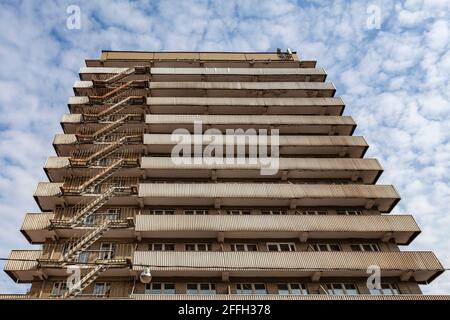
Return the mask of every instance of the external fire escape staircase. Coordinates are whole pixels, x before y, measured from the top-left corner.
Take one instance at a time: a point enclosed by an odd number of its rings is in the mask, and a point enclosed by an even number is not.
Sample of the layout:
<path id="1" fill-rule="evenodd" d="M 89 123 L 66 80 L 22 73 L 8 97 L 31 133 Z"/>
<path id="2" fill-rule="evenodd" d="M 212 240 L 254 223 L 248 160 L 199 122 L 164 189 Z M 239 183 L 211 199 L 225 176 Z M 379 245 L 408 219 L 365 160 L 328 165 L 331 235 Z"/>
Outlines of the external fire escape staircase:
<path id="1" fill-rule="evenodd" d="M 106 232 L 112 228 L 129 228 L 132 224 L 132 219 L 120 220 L 106 218 L 80 237 L 69 240 L 69 246 L 58 262 L 62 266 L 69 264 L 77 264 L 80 253 L 84 252 Z M 89 203 L 74 206 L 74 213 L 70 220 L 51 220 L 52 228 L 59 227 L 73 228 L 83 225 L 86 218 L 95 213 L 113 197 L 119 194 L 132 192 L 131 187 L 125 187 L 112 183 L 110 187 Z M 67 290 L 61 297 L 65 298 L 78 295 L 104 272 L 112 267 L 125 267 L 129 262 L 122 259 L 114 259 L 112 255 L 102 256 L 95 260 L 91 269 L 73 286 Z M 116 152 L 121 146 L 134 139 L 141 138 L 142 134 L 127 134 L 86 157 L 71 157 L 69 160 L 72 166 L 90 167 L 97 160 L 108 158 Z M 116 172 L 125 166 L 135 166 L 139 163 L 139 159 L 117 158 L 106 168 L 80 185 L 75 192 L 82 194 L 89 191 L 111 179 Z M 116 120 L 90 135 L 76 135 L 79 142 L 94 142 L 116 132 L 133 114 L 126 114 L 121 116 Z M 108 116 L 115 115 L 124 110 L 129 102 L 134 102 L 145 97 L 130 96 L 124 98 L 107 109 L 96 115 L 97 120 Z M 93 97 L 95 101 L 98 98 L 102 100 L 112 99 L 132 87 L 132 82 L 127 82 L 101 97 Z M 125 72 L 102 81 L 107 85 L 118 81 L 135 72 L 137 68 L 130 68 Z M 67 194 L 63 185 L 62 190 L 63 194 Z"/>

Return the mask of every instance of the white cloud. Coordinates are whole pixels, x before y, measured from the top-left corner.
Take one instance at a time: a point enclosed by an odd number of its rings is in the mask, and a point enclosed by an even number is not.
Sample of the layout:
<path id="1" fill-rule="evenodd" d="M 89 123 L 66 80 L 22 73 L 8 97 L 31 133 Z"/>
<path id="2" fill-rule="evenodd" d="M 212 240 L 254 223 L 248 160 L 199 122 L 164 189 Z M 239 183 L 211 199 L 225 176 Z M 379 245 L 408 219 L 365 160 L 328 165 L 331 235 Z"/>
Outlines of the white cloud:
<path id="1" fill-rule="evenodd" d="M 32 194 L 37 182 L 45 179 L 42 169 L 45 158 L 53 153 L 51 145 L 52 135 L 61 131 L 58 122 L 62 113 L 67 112 L 66 101 L 84 58 L 98 58 L 101 49 L 130 50 L 240 50 L 274 50 L 278 47 L 296 49 L 303 59 L 314 59 L 329 72 L 328 80 L 335 82 L 339 95 L 343 96 L 347 105 L 345 113 L 353 116 L 359 125 L 356 134 L 365 136 L 371 146 L 367 156 L 379 158 L 385 170 L 380 183 L 394 183 L 403 199 L 395 211 L 415 214 L 423 232 L 408 249 L 434 250 L 443 263 L 450 265 L 450 250 L 448 207 L 450 200 L 448 173 L 450 169 L 450 79 L 449 28 L 450 1 L 445 0 L 428 1 L 410 0 L 393 5 L 389 0 L 375 1 L 382 11 L 382 29 L 368 30 L 366 24 L 368 3 L 360 1 L 338 1 L 325 5 L 318 1 L 299 3 L 285 0 L 271 1 L 135 1 L 110 1 L 107 6 L 101 1 L 85 1 L 81 6 L 82 30 L 65 29 L 66 6 L 73 3 L 53 0 L 44 3 L 28 1 L 17 5 L 13 1 L 0 4 L 0 59 L 2 66 L 0 77 L 0 215 L 4 222 L 0 226 L 0 256 L 6 256 L 11 248 L 30 247 L 18 231 L 25 212 L 37 210 Z M 426 292 L 450 292 L 450 276 L 444 275 L 425 288 Z M 1 273 L 0 291 L 18 291 L 17 286 Z"/>

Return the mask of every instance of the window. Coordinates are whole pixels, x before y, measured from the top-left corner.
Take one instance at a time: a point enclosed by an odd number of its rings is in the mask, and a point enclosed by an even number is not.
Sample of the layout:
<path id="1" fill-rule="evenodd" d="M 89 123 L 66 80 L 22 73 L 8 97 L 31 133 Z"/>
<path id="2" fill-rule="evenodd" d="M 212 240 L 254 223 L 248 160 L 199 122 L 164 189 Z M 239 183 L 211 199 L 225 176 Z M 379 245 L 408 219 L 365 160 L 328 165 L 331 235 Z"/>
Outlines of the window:
<path id="1" fill-rule="evenodd" d="M 110 287 L 111 287 L 110 283 L 104 282 L 98 282 L 100 283 L 95 283 L 93 293 L 93 295 L 99 296 L 103 296 L 104 295 L 108 296 L 110 292 Z"/>
<path id="2" fill-rule="evenodd" d="M 352 251 L 362 251 L 375 252 L 379 252 L 380 250 L 379 246 L 375 243 L 369 243 L 365 244 L 351 244 L 350 246 Z"/>
<path id="3" fill-rule="evenodd" d="M 188 243 L 190 244 L 185 244 L 185 250 L 188 251 L 211 251 L 212 247 L 211 244 L 207 243 Z"/>
<path id="4" fill-rule="evenodd" d="M 286 215 L 287 213 L 286 211 L 282 210 L 265 210 L 260 212 L 262 213 L 260 214 L 265 215 Z"/>
<path id="5" fill-rule="evenodd" d="M 309 247 L 310 248 L 314 251 L 341 251 L 340 245 L 339 244 L 331 243 L 319 243 L 317 244 L 310 244 Z"/>
<path id="6" fill-rule="evenodd" d="M 145 293 L 148 294 L 175 294 L 175 284 L 173 283 L 150 283 L 145 285 Z"/>
<path id="7" fill-rule="evenodd" d="M 399 293 L 399 291 L 396 285 L 395 284 L 387 283 L 381 283 L 381 288 L 379 289 L 371 289 L 370 292 L 373 295 L 398 295 Z"/>
<path id="8" fill-rule="evenodd" d="M 195 210 L 184 210 L 184 214 L 187 215 L 208 215 L 208 210 L 203 210 L 203 209 L 201 210 L 197 209 Z"/>
<path id="9" fill-rule="evenodd" d="M 207 283 L 188 283 L 186 286 L 186 293 L 189 294 L 214 294 L 216 293 L 216 289 L 215 284 Z"/>
<path id="10" fill-rule="evenodd" d="M 100 245 L 99 259 L 107 260 L 110 259 L 114 259 L 115 255 L 116 247 L 116 243 L 104 242 Z"/>
<path id="11" fill-rule="evenodd" d="M 278 294 L 283 295 L 290 295 L 288 294 L 295 295 L 307 295 L 308 293 L 307 289 L 305 284 L 297 283 L 282 283 L 284 284 L 279 284 L 277 285 L 278 289 Z"/>
<path id="12" fill-rule="evenodd" d="M 296 212 L 297 214 L 306 215 L 327 215 L 327 211 L 323 210 L 306 210 L 302 211 L 298 211 Z"/>
<path id="13" fill-rule="evenodd" d="M 80 263 L 87 263 L 89 262 L 89 258 L 90 254 L 89 252 L 81 252 L 78 255 L 78 259 L 76 260 Z"/>
<path id="14" fill-rule="evenodd" d="M 174 251 L 174 244 L 172 243 L 150 243 L 149 246 L 149 250 L 152 251 Z"/>
<path id="15" fill-rule="evenodd" d="M 227 210 L 227 214 L 230 215 L 249 215 L 252 213 L 248 210 Z"/>
<path id="16" fill-rule="evenodd" d="M 120 216 L 121 209 L 119 208 L 112 208 L 108 209 L 105 215 L 105 219 L 106 219 L 113 221 L 118 220 Z"/>
<path id="17" fill-rule="evenodd" d="M 331 284 L 326 284 L 326 286 L 328 294 L 333 295 L 357 295 L 358 291 L 355 285 L 350 283 L 329 283 Z"/>
<path id="18" fill-rule="evenodd" d="M 295 244 L 293 243 L 267 243 L 267 247 L 268 251 L 295 251 Z"/>
<path id="19" fill-rule="evenodd" d="M 358 210 L 337 210 L 337 214 L 340 215 L 362 215 L 362 211 Z"/>
<path id="20" fill-rule="evenodd" d="M 261 283 L 240 283 L 236 284 L 236 293 L 239 294 L 267 294 L 267 292 L 265 284 Z"/>
<path id="21" fill-rule="evenodd" d="M 231 244 L 230 247 L 231 247 L 231 251 L 257 251 L 257 245 L 255 244 L 247 244 L 243 243 L 245 244 Z"/>
<path id="22" fill-rule="evenodd" d="M 54 282 L 53 285 L 51 293 L 51 296 L 60 296 L 64 294 L 67 289 L 67 285 L 66 282 Z"/>
<path id="23" fill-rule="evenodd" d="M 166 210 L 154 209 L 156 210 L 151 210 L 150 213 L 152 215 L 174 215 L 174 210 Z"/>
<path id="24" fill-rule="evenodd" d="M 91 214 L 85 218 L 84 221 L 84 225 L 94 225 L 96 220 L 96 216 L 95 214 Z"/>

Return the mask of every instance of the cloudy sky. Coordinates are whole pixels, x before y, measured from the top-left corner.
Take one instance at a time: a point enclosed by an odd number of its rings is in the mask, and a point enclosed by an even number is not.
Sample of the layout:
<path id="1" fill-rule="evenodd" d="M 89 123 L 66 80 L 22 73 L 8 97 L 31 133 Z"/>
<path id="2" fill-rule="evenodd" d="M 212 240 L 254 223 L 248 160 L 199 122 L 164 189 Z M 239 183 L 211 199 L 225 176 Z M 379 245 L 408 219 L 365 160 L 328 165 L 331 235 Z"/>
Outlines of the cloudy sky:
<path id="1" fill-rule="evenodd" d="M 364 135 L 370 145 L 367 157 L 378 157 L 385 170 L 380 183 L 395 185 L 403 198 L 394 213 L 413 213 L 423 232 L 407 250 L 434 250 L 445 266 L 450 267 L 450 190 L 448 173 L 450 168 L 450 40 L 450 0 L 376 1 L 290 1 L 286 0 L 256 1 L 135 1 L 32 1 L 2 0 L 0 6 L 0 220 L 0 257 L 6 257 L 12 248 L 31 248 L 19 231 L 25 212 L 38 211 L 32 195 L 38 181 L 47 181 L 42 168 L 47 156 L 54 154 L 51 142 L 54 134 L 61 132 L 59 121 L 62 114 L 67 112 L 67 99 L 72 93 L 72 86 L 85 58 L 98 58 L 102 50 L 273 51 L 278 47 L 295 49 L 303 59 L 315 59 L 329 74 L 328 79 L 337 85 L 337 93 L 347 104 L 345 115 L 352 115 L 358 124 L 356 135 Z M 450 275 L 443 275 L 423 290 L 428 293 L 450 293 Z M 81 16 L 81 29 L 70 29 L 66 26 L 69 5 L 79 5 Z M 23 292 L 27 287 L 14 284 L 8 276 L 0 272 L 0 292 Z"/>

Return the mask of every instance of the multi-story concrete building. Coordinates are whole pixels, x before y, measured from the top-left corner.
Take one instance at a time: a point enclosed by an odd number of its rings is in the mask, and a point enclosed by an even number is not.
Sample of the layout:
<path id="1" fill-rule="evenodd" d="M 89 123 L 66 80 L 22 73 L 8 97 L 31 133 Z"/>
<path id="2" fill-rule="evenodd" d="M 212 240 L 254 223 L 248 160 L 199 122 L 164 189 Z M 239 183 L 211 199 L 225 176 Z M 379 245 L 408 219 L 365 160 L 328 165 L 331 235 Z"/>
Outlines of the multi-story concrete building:
<path id="1" fill-rule="evenodd" d="M 74 96 L 69 98 L 69 113 L 64 115 L 61 122 L 63 133 L 55 136 L 53 143 L 57 155 L 49 157 L 44 167 L 49 180 L 38 184 L 34 196 L 42 212 L 26 214 L 21 231 L 31 244 L 41 244 L 41 250 L 13 250 L 4 269 L 15 281 L 32 284 L 27 296 L 36 298 L 59 297 L 119 297 L 143 299 L 232 299 L 271 298 L 275 299 L 346 298 L 380 298 L 384 295 L 421 298 L 419 284 L 427 284 L 444 271 L 433 252 L 402 251 L 399 247 L 410 244 L 421 231 L 412 216 L 388 214 L 401 198 L 393 186 L 375 184 L 383 170 L 377 159 L 363 158 L 368 146 L 363 137 L 353 135 L 356 125 L 351 116 L 343 116 L 344 102 L 335 95 L 335 86 L 326 80 L 326 72 L 313 61 L 304 61 L 292 52 L 261 53 L 129 52 L 104 51 L 99 60 L 87 60 L 74 87 Z M 279 160 L 276 174 L 261 175 L 262 163 L 177 163 L 170 157 L 176 142 L 171 137 L 173 130 L 182 128 L 193 134 L 195 121 L 201 121 L 203 130 L 216 129 L 217 135 L 229 129 L 278 129 Z M 374 265 L 381 269 L 381 288 L 368 288 L 367 280 Z M 76 278 L 78 269 L 81 273 L 79 287 L 68 285 L 68 277 Z M 149 284 L 139 280 L 142 271 L 153 276 Z M 200 150 L 207 148 L 208 137 L 201 137 Z M 243 153 L 250 156 L 250 146 Z"/>

